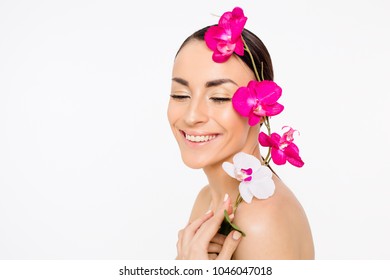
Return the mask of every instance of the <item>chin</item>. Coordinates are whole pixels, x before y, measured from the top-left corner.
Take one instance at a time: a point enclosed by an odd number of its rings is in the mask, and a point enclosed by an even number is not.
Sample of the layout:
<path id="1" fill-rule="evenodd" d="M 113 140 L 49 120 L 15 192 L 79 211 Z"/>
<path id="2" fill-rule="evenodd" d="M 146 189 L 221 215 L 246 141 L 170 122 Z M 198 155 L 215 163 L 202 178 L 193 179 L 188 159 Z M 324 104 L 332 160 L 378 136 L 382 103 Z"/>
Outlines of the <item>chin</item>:
<path id="1" fill-rule="evenodd" d="M 193 156 L 186 156 L 182 154 L 182 160 L 185 165 L 192 169 L 202 169 L 206 167 L 213 166 L 217 164 L 223 165 L 222 164 L 222 162 L 228 160 L 228 159 L 223 160 L 220 158 L 216 158 L 215 155 L 211 155 L 206 157 L 202 157 L 191 155 Z"/>
<path id="2" fill-rule="evenodd" d="M 182 156 L 183 163 L 188 167 L 192 169 L 201 169 L 205 167 L 205 164 L 201 162 L 193 160 L 194 159 L 187 159 L 183 157 Z"/>
<path id="3" fill-rule="evenodd" d="M 182 160 L 185 165 L 192 169 L 202 169 L 210 165 L 215 164 L 215 160 L 212 159 L 215 158 L 215 155 L 210 155 L 208 152 L 207 154 L 203 153 L 192 153 L 182 152 L 181 155 Z"/>

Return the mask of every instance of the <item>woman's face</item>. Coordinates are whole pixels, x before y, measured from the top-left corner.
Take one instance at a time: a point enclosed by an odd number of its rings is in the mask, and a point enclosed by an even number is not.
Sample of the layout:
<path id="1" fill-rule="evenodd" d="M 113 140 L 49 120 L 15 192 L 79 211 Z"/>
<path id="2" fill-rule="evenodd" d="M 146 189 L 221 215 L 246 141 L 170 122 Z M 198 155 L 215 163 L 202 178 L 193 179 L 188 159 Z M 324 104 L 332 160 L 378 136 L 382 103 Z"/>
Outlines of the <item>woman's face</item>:
<path id="1" fill-rule="evenodd" d="M 203 168 L 231 160 L 232 156 L 240 151 L 251 153 L 254 146 L 258 146 L 257 141 L 258 126 L 251 127 L 247 124 L 248 120 L 237 113 L 232 106 L 231 99 L 238 87 L 247 85 L 249 81 L 255 79 L 250 69 L 241 60 L 233 56 L 225 63 L 217 63 L 212 60 L 212 52 L 203 41 L 193 40 L 186 44 L 177 55 L 173 68 L 171 94 L 168 109 L 168 117 L 172 131 L 178 143 L 184 163 L 191 168 Z"/>

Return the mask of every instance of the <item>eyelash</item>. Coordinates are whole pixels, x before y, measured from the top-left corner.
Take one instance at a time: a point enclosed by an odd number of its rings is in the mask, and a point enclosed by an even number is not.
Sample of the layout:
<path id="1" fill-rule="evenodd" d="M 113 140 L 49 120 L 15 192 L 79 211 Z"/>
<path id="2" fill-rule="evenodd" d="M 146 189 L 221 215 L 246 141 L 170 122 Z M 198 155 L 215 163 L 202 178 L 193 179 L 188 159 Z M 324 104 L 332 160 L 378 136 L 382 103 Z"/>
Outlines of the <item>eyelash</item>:
<path id="1" fill-rule="evenodd" d="M 183 100 L 187 98 L 190 98 L 190 96 L 185 95 L 181 95 L 171 94 L 171 96 L 170 94 L 171 98 L 178 100 Z"/>
<path id="2" fill-rule="evenodd" d="M 213 97 L 209 99 L 213 101 L 214 102 L 219 103 L 230 102 L 231 100 L 231 98 L 223 97 Z M 184 95 L 177 95 L 173 94 L 172 93 L 171 98 L 175 99 L 179 101 L 183 101 L 188 98 L 190 98 L 190 96 Z"/>
<path id="3" fill-rule="evenodd" d="M 215 102 L 220 103 L 227 102 L 231 101 L 231 98 L 219 97 L 213 97 L 209 99 L 213 100 Z"/>

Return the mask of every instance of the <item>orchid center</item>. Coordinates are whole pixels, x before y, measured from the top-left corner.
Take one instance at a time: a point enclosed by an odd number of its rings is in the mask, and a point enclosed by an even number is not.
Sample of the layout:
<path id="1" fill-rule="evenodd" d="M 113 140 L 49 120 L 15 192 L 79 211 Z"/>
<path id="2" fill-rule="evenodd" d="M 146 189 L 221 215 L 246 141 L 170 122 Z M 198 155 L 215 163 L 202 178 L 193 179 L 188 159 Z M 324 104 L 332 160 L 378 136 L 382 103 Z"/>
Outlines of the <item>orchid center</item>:
<path id="1" fill-rule="evenodd" d="M 260 116 L 262 116 L 263 109 L 259 101 L 260 100 L 256 100 L 256 105 L 252 108 L 254 108 L 253 111 L 254 114 Z"/>
<path id="2" fill-rule="evenodd" d="M 235 172 L 235 178 L 239 181 L 243 181 L 248 182 L 246 181 L 251 181 L 252 177 L 252 170 L 251 168 L 245 169 L 244 168 L 238 169 L 236 168 L 234 172 Z"/>
<path id="3" fill-rule="evenodd" d="M 282 151 L 283 150 L 288 146 L 288 142 L 282 142 L 279 147 Z"/>

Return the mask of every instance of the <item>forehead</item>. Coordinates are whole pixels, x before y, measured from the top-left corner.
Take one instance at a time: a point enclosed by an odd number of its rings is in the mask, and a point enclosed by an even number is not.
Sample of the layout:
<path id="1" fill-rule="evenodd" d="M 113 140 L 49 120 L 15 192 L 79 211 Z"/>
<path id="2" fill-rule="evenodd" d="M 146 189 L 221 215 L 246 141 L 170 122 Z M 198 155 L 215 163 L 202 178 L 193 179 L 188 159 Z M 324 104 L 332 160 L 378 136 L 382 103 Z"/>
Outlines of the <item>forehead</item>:
<path id="1" fill-rule="evenodd" d="M 212 56 L 213 52 L 207 47 L 204 41 L 196 40 L 192 40 L 185 45 L 180 51 L 177 56 L 174 63 L 172 77 L 181 78 L 187 80 L 191 84 L 195 84 L 199 83 L 204 84 L 205 82 L 217 79 L 226 79 L 228 78 L 234 81 L 240 86 L 246 86 L 249 81 L 255 79 L 253 72 L 249 68 L 246 64 L 234 55 L 227 61 L 223 63 L 217 63 L 212 60 Z"/>

